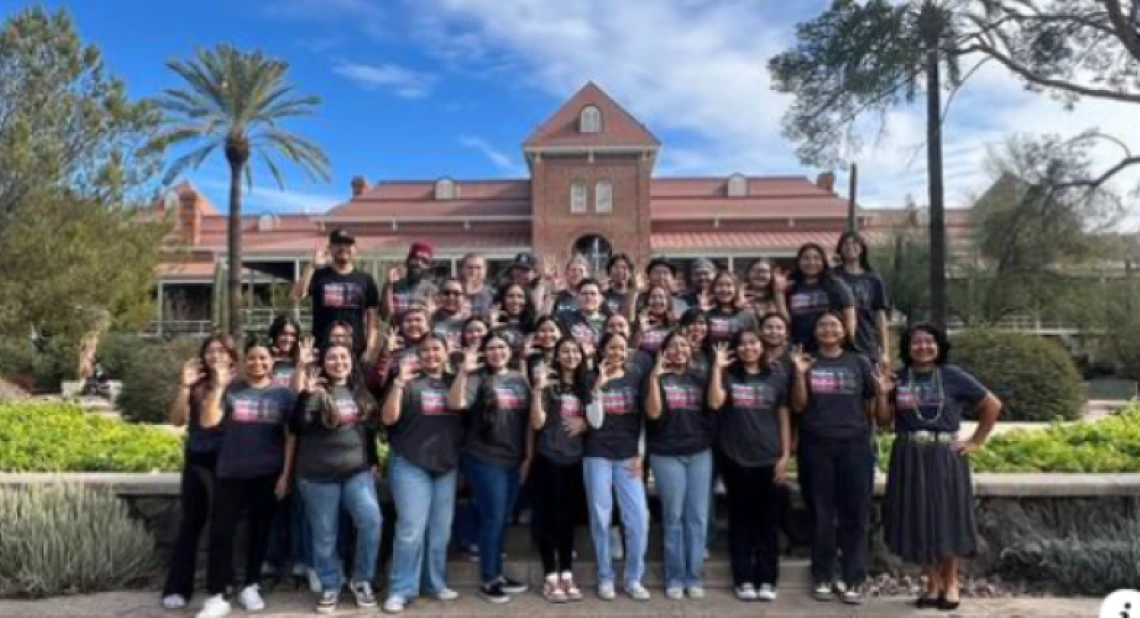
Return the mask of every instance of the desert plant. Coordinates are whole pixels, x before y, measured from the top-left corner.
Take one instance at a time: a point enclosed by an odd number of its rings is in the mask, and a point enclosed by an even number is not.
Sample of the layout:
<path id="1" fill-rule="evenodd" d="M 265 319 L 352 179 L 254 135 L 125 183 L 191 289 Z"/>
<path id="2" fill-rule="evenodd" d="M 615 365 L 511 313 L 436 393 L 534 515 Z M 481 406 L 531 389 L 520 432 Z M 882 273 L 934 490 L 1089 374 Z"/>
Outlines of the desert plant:
<path id="1" fill-rule="evenodd" d="M 138 342 L 128 347 L 122 361 L 120 377 L 123 383 L 123 389 L 116 401 L 124 417 L 130 421 L 149 423 L 166 423 L 168 409 L 177 394 L 180 367 L 189 359 L 194 357 L 200 342 L 196 340 L 177 339 L 169 342 Z"/>
<path id="2" fill-rule="evenodd" d="M 1080 374 L 1066 351 L 1057 343 L 1027 334 L 984 329 L 964 331 L 953 338 L 952 360 L 974 375 L 1003 401 L 1002 421 L 1050 421 L 1055 419 L 1074 420 L 1079 419 L 1084 401 Z M 967 418 L 976 419 L 976 410 L 967 410 Z"/>
<path id="3" fill-rule="evenodd" d="M 131 519 L 126 505 L 112 493 L 94 490 L 78 485 L 61 484 L 57 485 L 33 485 L 22 489 L 0 488 L 0 580 L 0 596 L 39 597 L 110 590 L 136 585 L 152 574 L 156 564 L 153 538 L 142 523 Z"/>

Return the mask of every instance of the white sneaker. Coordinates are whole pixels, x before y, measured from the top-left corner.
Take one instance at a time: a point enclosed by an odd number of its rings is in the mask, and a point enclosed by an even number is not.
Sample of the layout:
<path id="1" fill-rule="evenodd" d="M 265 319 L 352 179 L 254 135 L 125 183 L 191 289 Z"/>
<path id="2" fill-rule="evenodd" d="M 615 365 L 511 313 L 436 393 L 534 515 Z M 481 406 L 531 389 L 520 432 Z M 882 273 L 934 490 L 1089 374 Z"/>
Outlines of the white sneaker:
<path id="1" fill-rule="evenodd" d="M 610 528 L 610 541 L 612 558 L 616 560 L 624 560 L 624 548 L 622 535 L 619 527 L 614 526 Z"/>
<path id="2" fill-rule="evenodd" d="M 626 585 L 626 592 L 631 599 L 637 601 L 649 601 L 651 598 L 650 592 L 639 582 L 633 582 Z"/>
<path id="3" fill-rule="evenodd" d="M 201 609 L 197 614 L 197 618 L 221 618 L 230 614 L 231 610 L 231 604 L 225 600 L 224 595 L 215 595 L 208 598 Z"/>
<path id="4" fill-rule="evenodd" d="M 705 589 L 701 586 L 690 586 L 687 590 L 688 598 L 695 600 L 703 600 L 705 597 Z"/>
<path id="5" fill-rule="evenodd" d="M 319 594 L 324 590 L 316 571 L 312 568 L 307 569 L 307 570 L 307 576 L 310 590 L 315 594 Z"/>
<path id="6" fill-rule="evenodd" d="M 307 576 L 308 567 L 302 564 L 294 564 L 291 570 L 291 574 L 293 577 L 300 578 Z"/>
<path id="7" fill-rule="evenodd" d="M 735 588 L 734 591 L 735 595 L 738 600 L 747 602 L 756 600 L 758 598 L 756 590 L 751 583 L 744 583 Z"/>
<path id="8" fill-rule="evenodd" d="M 383 613 L 396 614 L 403 612 L 407 603 L 405 597 L 394 595 L 387 598 L 382 607 Z"/>
<path id="9" fill-rule="evenodd" d="M 597 594 L 599 598 L 604 601 L 613 601 L 616 597 L 615 587 L 613 583 L 599 583 Z"/>
<path id="10" fill-rule="evenodd" d="M 162 599 L 161 604 L 164 609 L 170 610 L 183 609 L 186 605 L 186 600 L 181 594 L 172 594 L 166 596 Z"/>
<path id="11" fill-rule="evenodd" d="M 457 600 L 460 596 L 458 592 L 449 588 L 444 588 L 434 594 L 433 596 L 436 600 L 448 602 Z"/>
<path id="12" fill-rule="evenodd" d="M 777 592 L 775 587 L 770 584 L 762 584 L 756 594 L 756 598 L 761 601 L 770 602 L 775 601 L 777 597 Z"/>
<path id="13" fill-rule="evenodd" d="M 666 597 L 670 600 L 682 600 L 684 597 L 684 592 L 683 588 L 679 587 L 668 587 L 665 592 Z"/>
<path id="14" fill-rule="evenodd" d="M 250 612 L 262 611 L 266 605 L 259 592 L 259 586 L 255 584 L 243 588 L 239 594 L 238 599 L 243 608 Z"/>

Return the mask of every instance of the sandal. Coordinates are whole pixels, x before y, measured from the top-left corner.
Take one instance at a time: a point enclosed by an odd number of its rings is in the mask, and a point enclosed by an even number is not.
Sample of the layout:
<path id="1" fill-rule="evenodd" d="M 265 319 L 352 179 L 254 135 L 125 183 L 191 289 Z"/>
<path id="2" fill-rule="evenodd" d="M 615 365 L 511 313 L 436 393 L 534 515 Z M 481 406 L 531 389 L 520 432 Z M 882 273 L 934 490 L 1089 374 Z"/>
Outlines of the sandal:
<path id="1" fill-rule="evenodd" d="M 557 579 L 551 579 L 547 578 L 544 584 L 543 593 L 543 597 L 547 602 L 558 604 L 567 602 L 566 594 L 562 589 Z"/>
<path id="2" fill-rule="evenodd" d="M 568 601 L 579 601 L 583 599 L 583 595 L 580 589 L 575 585 L 571 572 L 564 572 L 561 577 L 561 588 L 564 593 Z"/>

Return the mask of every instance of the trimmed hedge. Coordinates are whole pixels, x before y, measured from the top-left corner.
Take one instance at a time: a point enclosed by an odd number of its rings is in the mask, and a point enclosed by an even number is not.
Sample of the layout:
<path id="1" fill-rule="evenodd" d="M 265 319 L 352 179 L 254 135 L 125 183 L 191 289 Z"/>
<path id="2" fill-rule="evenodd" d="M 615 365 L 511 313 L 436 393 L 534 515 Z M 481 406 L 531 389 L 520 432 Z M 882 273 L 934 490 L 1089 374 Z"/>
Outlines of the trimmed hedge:
<path id="1" fill-rule="evenodd" d="M 147 342 L 129 347 L 122 356 L 113 356 L 119 364 L 118 374 L 123 383 L 123 389 L 116 402 L 124 417 L 129 420 L 142 423 L 167 423 L 169 407 L 177 395 L 181 366 L 196 355 L 200 342 L 196 340 L 183 339 L 164 343 Z"/>
<path id="2" fill-rule="evenodd" d="M 14 402 L 0 405 L 0 464 L 0 471 L 13 472 L 127 472 L 178 471 L 182 464 L 182 439 L 161 428 L 135 425 L 90 414 L 77 405 L 55 402 Z"/>
<path id="3" fill-rule="evenodd" d="M 966 331 L 954 337 L 950 359 L 976 377 L 1005 403 L 1001 418 L 1007 421 L 1028 421 L 1079 420 L 1084 401 L 1081 377 L 1074 363 L 1065 350 L 1055 342 L 1031 335 L 1013 332 L 980 329 Z M 976 420 L 976 410 L 968 410 L 965 417 Z"/>

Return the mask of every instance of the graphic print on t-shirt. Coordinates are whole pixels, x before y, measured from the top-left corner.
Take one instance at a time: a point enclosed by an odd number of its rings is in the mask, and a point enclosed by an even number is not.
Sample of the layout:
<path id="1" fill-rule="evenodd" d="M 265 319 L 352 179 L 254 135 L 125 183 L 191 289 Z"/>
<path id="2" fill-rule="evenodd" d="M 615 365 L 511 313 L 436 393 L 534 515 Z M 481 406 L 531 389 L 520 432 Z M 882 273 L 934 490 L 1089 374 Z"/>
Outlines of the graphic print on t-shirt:
<path id="1" fill-rule="evenodd" d="M 517 389 L 509 387 L 499 387 L 497 386 L 492 388 L 492 394 L 496 403 L 497 410 L 515 410 L 523 408 L 525 403 L 524 398 Z"/>
<path id="2" fill-rule="evenodd" d="M 796 315 L 808 314 L 826 310 L 830 305 L 828 296 L 825 290 L 813 290 L 815 291 L 797 292 L 791 295 L 788 306 L 789 312 Z"/>
<path id="3" fill-rule="evenodd" d="M 667 407 L 672 410 L 684 410 L 699 409 L 701 404 L 701 394 L 699 390 L 688 385 L 684 384 L 666 384 L 663 387 Z"/>
<path id="4" fill-rule="evenodd" d="M 845 367 L 823 368 L 813 368 L 811 370 L 809 386 L 811 393 L 820 395 L 835 394 L 852 394 L 857 393 L 859 384 L 853 371 Z"/>
<path id="5" fill-rule="evenodd" d="M 914 409 L 924 406 L 936 406 L 942 403 L 932 383 L 918 382 L 912 382 L 899 385 L 896 392 L 896 405 L 903 408 Z"/>
<path id="6" fill-rule="evenodd" d="M 745 384 L 735 383 L 731 385 L 731 396 L 734 407 L 751 409 L 760 408 L 770 405 L 772 401 L 771 390 L 769 386 L 762 384 Z"/>
<path id="7" fill-rule="evenodd" d="M 634 408 L 634 403 L 635 395 L 632 389 L 624 388 L 622 389 L 602 392 L 602 402 L 604 413 L 610 415 L 622 415 L 631 413 Z"/>
<path id="8" fill-rule="evenodd" d="M 581 401 L 575 396 L 567 394 L 559 395 L 559 402 L 560 416 L 565 417 L 578 417 L 582 416 L 582 410 Z"/>
<path id="9" fill-rule="evenodd" d="M 340 425 L 352 425 L 358 422 L 359 418 L 359 408 L 355 400 L 350 397 L 340 397 L 335 400 L 335 405 Z"/>
<path id="10" fill-rule="evenodd" d="M 275 424 L 280 421 L 281 412 L 271 401 L 259 399 L 252 400 L 248 399 L 235 399 L 233 403 L 233 413 L 232 417 L 235 422 L 246 423 L 258 423 Z"/>
<path id="11" fill-rule="evenodd" d="M 580 322 L 572 325 L 570 329 L 572 338 L 583 344 L 596 346 L 598 337 L 597 333 L 589 324 Z"/>
<path id="12" fill-rule="evenodd" d="M 657 352 L 660 348 L 669 331 L 662 329 L 650 329 L 642 332 L 641 343 L 641 347 L 648 352 Z"/>
<path id="13" fill-rule="evenodd" d="M 363 295 L 360 286 L 354 283 L 338 282 L 332 282 L 330 283 L 325 283 L 322 290 L 322 303 L 325 308 L 355 308 L 361 305 Z"/>
<path id="14" fill-rule="evenodd" d="M 420 391 L 420 403 L 421 413 L 425 415 L 437 415 L 446 413 L 446 396 L 444 390 L 424 389 Z"/>
<path id="15" fill-rule="evenodd" d="M 728 339 L 732 337 L 733 333 L 733 319 L 725 317 L 710 317 L 708 320 L 709 336 L 719 339 Z"/>

